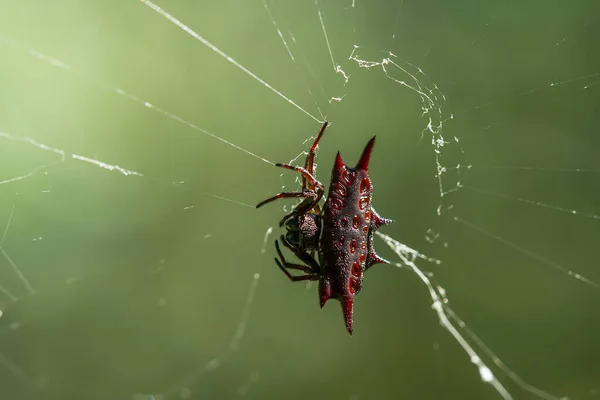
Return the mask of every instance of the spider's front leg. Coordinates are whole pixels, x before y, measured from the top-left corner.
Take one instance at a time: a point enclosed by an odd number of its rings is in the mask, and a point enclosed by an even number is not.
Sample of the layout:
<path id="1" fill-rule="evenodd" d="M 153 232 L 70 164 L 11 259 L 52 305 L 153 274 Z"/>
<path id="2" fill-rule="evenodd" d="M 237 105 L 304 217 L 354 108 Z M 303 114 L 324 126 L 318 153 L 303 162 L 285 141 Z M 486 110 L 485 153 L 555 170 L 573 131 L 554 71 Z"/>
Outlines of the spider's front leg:
<path id="1" fill-rule="evenodd" d="M 308 171 L 304 168 L 287 164 L 277 163 L 275 166 L 296 171 L 303 175 L 303 188 L 305 180 L 317 190 L 308 189 L 302 191 L 314 199 L 311 201 L 304 201 L 297 206 L 292 213 L 285 216 L 280 222 L 280 227 L 284 224 L 286 220 L 295 214 L 302 214 L 316 207 L 319 214 L 320 210 L 318 204 L 324 193 L 324 189 L 323 184 L 319 181 Z"/>
<path id="2" fill-rule="evenodd" d="M 281 198 L 288 198 L 307 197 L 316 193 L 317 198 L 314 202 L 317 208 L 316 213 L 320 212 L 318 205 L 321 196 L 320 191 L 324 191 L 323 185 L 314 177 L 314 158 L 318 144 L 324 132 L 328 125 L 328 121 L 325 121 L 306 157 L 304 168 L 280 163 L 275 164 L 275 166 L 284 168 L 294 170 L 302 174 L 302 192 L 282 192 L 259 203 L 255 208 L 259 208 L 264 205 Z M 292 214 L 288 214 L 280 223 L 281 227 Z M 305 209 L 309 210 L 315 206 L 311 207 Z"/>
<path id="3" fill-rule="evenodd" d="M 256 205 L 256 208 L 260 208 L 264 205 L 281 198 L 289 198 L 306 197 L 306 194 L 303 192 L 281 192 L 276 195 L 263 201 Z"/>
<path id="4" fill-rule="evenodd" d="M 275 257 L 275 261 L 278 266 L 291 281 L 301 281 L 308 280 L 312 281 L 319 280 L 318 269 L 315 273 L 314 267 L 306 265 L 290 263 L 286 261 L 280 248 L 277 239 L 275 243 L 278 254 L 282 261 Z M 294 276 L 286 269 L 295 269 L 303 271 L 307 273 L 306 275 Z M 287 247 L 286 242 L 282 235 L 282 240 Z"/>
<path id="5" fill-rule="evenodd" d="M 284 216 L 279 223 L 279 227 L 283 226 L 286 221 L 295 215 L 300 215 L 304 214 L 315 207 L 318 203 L 323 195 L 323 191 L 321 190 L 316 192 L 308 190 L 303 192 L 305 199 L 296 206 L 293 211 Z"/>
<path id="6" fill-rule="evenodd" d="M 329 123 L 325 121 L 320 130 L 306 157 L 304 168 L 312 175 L 314 175 L 314 160 L 317 146 L 323 134 Z M 307 188 L 306 179 L 303 178 L 302 186 L 303 190 Z M 308 189 L 314 189 L 314 186 L 308 185 Z"/>
<path id="7" fill-rule="evenodd" d="M 281 163 L 276 163 L 275 166 L 295 171 L 301 174 L 303 178 L 310 184 L 314 186 L 318 191 L 318 188 L 323 189 L 322 183 L 315 178 L 309 171 L 302 167 L 294 166 L 289 164 Z"/>

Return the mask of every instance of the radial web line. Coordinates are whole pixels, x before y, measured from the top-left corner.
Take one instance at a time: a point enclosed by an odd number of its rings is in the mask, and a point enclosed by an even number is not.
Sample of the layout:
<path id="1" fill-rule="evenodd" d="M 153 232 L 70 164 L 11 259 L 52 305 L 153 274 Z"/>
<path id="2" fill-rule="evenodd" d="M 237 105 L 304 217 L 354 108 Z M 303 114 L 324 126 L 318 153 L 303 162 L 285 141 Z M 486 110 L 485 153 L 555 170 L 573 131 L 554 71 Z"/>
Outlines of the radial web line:
<path id="1" fill-rule="evenodd" d="M 311 89 L 309 84 L 306 78 L 302 73 L 299 65 L 295 57 L 280 28 L 273 14 L 267 4 L 265 0 L 263 0 L 263 4 L 266 11 L 278 35 L 290 58 L 295 66 L 297 73 L 302 77 L 306 84 L 308 93 L 313 100 L 315 107 L 319 113 L 322 120 L 325 120 L 326 118 L 319 105 L 315 95 Z M 305 58 L 304 61 L 308 70 L 313 76 L 317 82 L 316 76 L 312 70 Z M 321 90 L 326 97 L 328 97 L 323 88 L 321 84 Z"/>
<path id="2" fill-rule="evenodd" d="M 101 161 L 76 154 L 72 154 L 71 157 L 74 159 L 96 165 L 104 169 L 111 171 L 116 171 L 126 176 L 132 175 L 139 176 L 144 176 L 143 174 L 138 172 L 126 169 L 121 167 L 117 165 L 112 165 Z"/>
<path id="3" fill-rule="evenodd" d="M 184 377 L 176 384 L 172 386 L 161 394 L 165 397 L 169 397 L 178 395 L 182 389 L 187 389 L 203 376 L 207 373 L 219 368 L 223 362 L 231 358 L 240 348 L 240 343 L 244 336 L 247 325 L 255 298 L 259 282 L 261 269 L 265 261 L 265 257 L 266 249 L 269 238 L 274 228 L 270 227 L 266 231 L 263 239 L 263 243 L 260 252 L 262 255 L 262 259 L 257 270 L 254 274 L 244 305 L 239 322 L 226 350 L 219 356 L 211 360 L 202 367 Z"/>
<path id="4" fill-rule="evenodd" d="M 527 382 L 504 363 L 471 329 L 445 302 L 443 305 L 448 316 L 457 323 L 460 327 L 494 363 L 501 370 L 513 381 L 524 390 L 544 400 L 569 400 L 568 397 L 559 397 L 549 393 Z"/>
<path id="5" fill-rule="evenodd" d="M 0 131 L 0 138 L 27 143 L 42 150 L 52 152 L 60 155 L 61 159 L 53 164 L 38 166 L 31 171 L 21 176 L 10 178 L 0 181 L 0 185 L 19 181 L 30 177 L 40 171 L 65 162 L 67 157 L 71 159 L 91 164 L 109 171 L 115 171 L 125 176 L 137 176 L 152 180 L 162 184 L 173 186 L 183 190 L 188 190 L 173 182 L 168 182 L 149 176 L 137 171 L 131 170 L 99 160 L 73 153 L 71 154 L 64 151 L 39 142 L 32 138 L 19 136 Z M 202 193 L 202 194 L 234 204 L 240 205 L 251 208 L 256 207 L 233 199 L 228 198 L 212 193 Z M 0 253 L 3 253 L 2 245 L 0 243 Z M 10 263 L 11 261 L 7 254 L 5 256 Z M 7 296 L 12 298 L 13 296 L 6 292 Z M 0 291 L 4 292 L 2 286 L 0 286 Z"/>
<path id="6" fill-rule="evenodd" d="M 322 123 L 323 122 L 304 109 L 292 100 L 279 91 L 235 60 L 217 47 L 184 24 L 176 18 L 155 4 L 148 0 L 139 0 L 144 4 L 156 12 L 161 15 L 184 31 L 221 56 L 241 70 L 266 87 L 311 118 L 318 122 Z"/>
<path id="7" fill-rule="evenodd" d="M 274 165 L 274 163 L 264 158 L 229 141 L 192 123 L 187 121 L 180 117 L 156 106 L 153 104 L 136 97 L 122 90 L 123 89 L 113 88 L 117 93 L 126 97 L 133 101 L 134 101 L 165 116 L 189 127 L 204 134 L 247 154 L 269 164 Z"/>
<path id="8" fill-rule="evenodd" d="M 432 307 L 436 312 L 440 323 L 453 337 L 469 357 L 471 362 L 477 367 L 482 381 L 490 384 L 504 400 L 513 400 L 512 396 L 483 361 L 477 353 L 449 319 L 447 314 L 444 308 L 444 304 L 447 300 L 444 294 L 432 284 L 431 280 L 418 268 L 414 262 L 414 257 L 408 258 L 406 254 L 402 250 L 404 245 L 387 235 L 377 232 L 376 233 L 398 256 L 402 261 L 403 264 L 397 263 L 396 266 L 400 268 L 407 266 L 411 268 L 414 272 L 426 286 L 433 302 Z"/>
<path id="9" fill-rule="evenodd" d="M 523 248 L 516 244 L 474 224 L 459 217 L 454 217 L 454 220 L 463 224 L 498 241 L 531 257 L 569 276 L 593 287 L 600 290 L 600 285 L 594 281 L 545 258 L 529 250 Z"/>
<path id="10" fill-rule="evenodd" d="M 276 30 L 278 35 L 287 51 L 289 56 L 294 63 L 296 62 L 296 61 L 292 52 L 282 32 L 279 28 L 277 23 L 266 2 L 266 0 L 263 0 L 263 5 Z"/>
<path id="11" fill-rule="evenodd" d="M 4 138 L 13 141 L 17 141 L 26 143 L 45 151 L 61 155 L 61 159 L 53 164 L 41 166 L 38 167 L 26 174 L 21 176 L 0 181 L 0 184 L 9 183 L 27 178 L 42 170 L 61 163 L 65 162 L 67 156 L 72 159 L 92 164 L 104 169 L 111 171 L 116 171 L 126 176 L 130 175 L 144 177 L 142 173 L 127 169 L 101 161 L 73 153 L 69 154 L 63 150 L 41 143 L 32 138 L 14 135 L 10 133 L 0 131 L 0 138 Z"/>
<path id="12" fill-rule="evenodd" d="M 461 183 L 460 188 L 462 189 L 466 189 L 474 192 L 488 195 L 512 200 L 549 209 L 574 215 L 579 215 L 584 217 L 593 219 L 600 220 L 600 215 L 578 211 L 574 209 L 570 209 L 550 204 L 532 200 L 520 197 L 515 197 L 500 193 L 485 190 L 463 185 Z"/>
<path id="13" fill-rule="evenodd" d="M 482 381 L 491 384 L 504 400 L 508 400 L 513 398 L 512 396 L 497 378 L 465 338 L 460 333 L 458 328 L 465 332 L 466 336 L 505 374 L 522 389 L 544 400 L 568 400 L 568 398 L 554 395 L 528 383 L 504 363 L 468 326 L 453 310 L 448 304 L 449 300 L 444 289 L 435 282 L 432 274 L 426 274 L 414 264 L 415 254 L 405 250 L 406 246 L 387 235 L 376 232 L 384 241 L 402 260 L 403 264 L 396 264 L 398 268 L 410 267 L 426 286 L 433 302 L 432 307 L 436 312 L 441 325 L 448 330 L 457 342 L 469 356 L 472 363 L 478 367 Z M 456 322 L 455 326 L 451 321 Z"/>
<path id="14" fill-rule="evenodd" d="M 319 18 L 321 26 L 324 36 L 330 57 L 334 71 L 338 72 L 337 71 L 337 65 L 335 61 L 329 40 L 328 36 L 321 10 L 320 9 L 318 4 L 318 0 L 315 0 L 315 5 L 316 5 Z"/>
<path id="15" fill-rule="evenodd" d="M 256 208 L 256 206 L 245 203 L 231 199 L 221 196 L 215 194 L 211 194 L 210 196 L 217 199 L 225 201 L 230 203 L 239 205 L 247 207 L 254 209 Z"/>
<path id="16" fill-rule="evenodd" d="M 34 139 L 27 137 L 22 137 L 13 135 L 6 132 L 0 131 L 0 138 L 8 139 L 8 140 L 21 142 L 32 145 L 43 150 L 55 153 L 60 155 L 60 160 L 48 165 L 42 165 L 34 168 L 30 171 L 22 175 L 16 177 L 8 178 L 0 180 L 0 185 L 7 184 L 23 180 L 29 178 L 33 176 L 39 172 L 47 169 L 53 166 L 61 164 L 65 161 L 65 155 L 64 151 L 54 148 L 38 142 Z"/>
<path id="17" fill-rule="evenodd" d="M 14 215 L 15 209 L 15 205 L 13 205 L 2 237 L 0 240 L 0 252 L 7 261 L 15 273 L 19 278 L 26 288 L 29 294 L 35 294 L 35 291 L 26 277 L 9 255 L 4 248 L 4 242 L 8 232 Z"/>
<path id="18" fill-rule="evenodd" d="M 316 6 L 320 22 L 330 57 L 334 70 L 334 72 L 342 75 L 344 79 L 345 83 L 347 83 L 349 79 L 349 75 L 343 70 L 341 66 L 336 63 L 333 54 L 329 40 L 326 27 L 324 21 L 323 16 L 318 3 L 318 0 L 315 0 L 315 6 Z M 330 99 L 330 102 L 334 100 L 340 102 L 344 96 L 340 97 Z"/>
<path id="19" fill-rule="evenodd" d="M 122 89 L 113 85 L 101 82 L 87 76 L 83 73 L 76 70 L 67 64 L 49 56 L 32 48 L 28 49 L 15 41 L 0 35 L 0 43 L 1 43 L 25 52 L 36 59 L 46 62 L 55 67 L 65 70 L 94 85 L 113 92 L 128 99 L 165 116 L 194 130 L 202 133 L 223 143 L 269 164 L 274 165 L 274 163 L 225 139 L 194 124 L 185 120 L 184 119 L 134 95 L 129 93 Z"/>
<path id="20" fill-rule="evenodd" d="M 534 171 L 537 172 L 556 172 L 579 173 L 600 173 L 600 169 L 578 168 L 564 168 L 542 167 L 516 166 L 504 165 L 472 165 L 473 169 L 489 169 L 512 170 Z"/>
<path id="21" fill-rule="evenodd" d="M 5 287 L 1 284 L 0 285 L 0 292 L 6 296 L 11 302 L 15 302 L 19 299 L 14 295 Z M 1 311 L 2 307 L 0 305 L 0 317 L 1 315 Z"/>
<path id="22" fill-rule="evenodd" d="M 541 91 L 564 85 L 581 81 L 600 76 L 600 72 L 594 73 L 575 78 L 567 79 L 562 81 L 556 82 L 552 82 L 548 85 L 545 85 L 541 87 L 530 89 L 526 91 L 514 95 L 514 97 L 521 97 L 534 94 Z M 477 105 L 468 109 L 464 109 L 461 113 L 466 113 L 481 109 L 486 108 L 493 105 L 504 102 L 510 100 L 498 100 Z M 592 84 L 584 86 L 583 88 L 586 89 L 598 82 L 593 82 Z M 513 95 L 511 96 L 510 101 L 514 101 Z"/>
<path id="23" fill-rule="evenodd" d="M 33 176 L 39 172 L 46 169 L 50 167 L 51 166 L 46 165 L 42 165 L 35 168 L 26 174 L 11 178 L 3 179 L 5 180 L 0 180 L 0 185 L 11 183 L 25 179 L 29 178 Z M 61 162 L 53 164 L 54 165 L 58 164 Z"/>

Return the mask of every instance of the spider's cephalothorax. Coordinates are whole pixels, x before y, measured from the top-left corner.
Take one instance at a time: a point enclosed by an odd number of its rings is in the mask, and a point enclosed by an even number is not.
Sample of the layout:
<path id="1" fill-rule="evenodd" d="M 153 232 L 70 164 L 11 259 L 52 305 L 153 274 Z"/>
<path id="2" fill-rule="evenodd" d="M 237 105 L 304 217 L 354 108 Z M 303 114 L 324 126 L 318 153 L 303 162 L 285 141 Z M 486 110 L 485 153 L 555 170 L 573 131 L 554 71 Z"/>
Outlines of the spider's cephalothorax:
<path id="1" fill-rule="evenodd" d="M 325 122 L 310 149 L 303 168 L 286 164 L 276 164 L 276 166 L 297 171 L 302 175 L 302 192 L 282 192 L 258 204 L 256 208 L 280 198 L 304 198 L 295 208 L 280 221 L 280 226 L 286 225 L 287 234 L 280 237 L 282 243 L 296 255 L 304 264 L 297 264 L 286 261 L 276 239 L 275 244 L 279 257 L 274 260 L 291 281 L 319 280 L 320 304 L 322 308 L 329 298 L 335 298 L 341 302 L 347 330 L 351 335 L 353 330 L 353 299 L 362 287 L 363 274 L 372 264 L 388 262 L 376 254 L 373 248 L 373 233 L 380 226 L 393 221 L 382 218 L 374 211 L 371 205 L 373 187 L 368 174 L 368 165 L 375 140 L 374 136 L 366 145 L 356 167 L 350 168 L 344 164 L 339 152 L 334 163 L 328 195 L 322 211 L 319 202 L 324 193 L 324 187 L 314 176 L 314 161 L 316 148 L 328 124 Z M 294 276 L 287 269 L 295 269 L 303 271 L 306 275 Z M 318 252 L 318 263 L 313 255 Z"/>

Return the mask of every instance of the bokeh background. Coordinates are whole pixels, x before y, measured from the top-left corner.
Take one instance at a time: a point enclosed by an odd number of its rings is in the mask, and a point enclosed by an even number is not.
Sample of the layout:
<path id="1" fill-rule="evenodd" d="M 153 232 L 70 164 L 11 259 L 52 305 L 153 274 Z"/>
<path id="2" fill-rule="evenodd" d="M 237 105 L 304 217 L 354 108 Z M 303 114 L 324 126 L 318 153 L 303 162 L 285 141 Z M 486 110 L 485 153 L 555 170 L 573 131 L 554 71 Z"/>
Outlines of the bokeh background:
<path id="1" fill-rule="evenodd" d="M 397 221 L 381 231 L 443 263 L 416 261 L 445 288 L 452 307 L 503 362 L 528 383 L 549 392 L 544 398 L 596 399 L 599 386 L 600 273 L 597 262 L 598 222 L 598 116 L 600 100 L 599 12 L 596 1 L 563 2 L 331 1 L 314 2 L 162 1 L 157 4 L 307 111 L 309 116 L 140 1 L 38 1 L 0 2 L 0 230 L 4 233 L 0 248 L 0 399 L 392 399 L 500 399 L 439 322 L 424 284 L 408 269 L 381 265 L 370 270 L 355 306 L 355 334 L 346 334 L 340 309 L 334 300 L 319 310 L 316 285 L 292 284 L 275 267 L 273 241 L 281 232 L 276 224 L 293 201 L 254 210 L 253 205 L 281 190 L 297 188 L 296 174 L 280 171 L 267 162 L 301 161 L 312 139 L 325 115 L 332 123 L 319 148 L 317 175 L 326 183 L 337 150 L 352 165 L 370 136 L 379 135 L 370 170 L 375 185 L 374 204 L 382 215 Z M 514 381 L 481 352 L 481 356 L 516 399 L 541 398 Z M 128 176 L 72 157 L 72 153 L 143 174 Z M 427 126 L 430 118 L 446 142 L 437 158 Z M 380 62 L 392 52 L 395 64 L 363 69 L 350 56 Z M 422 97 L 414 88 L 437 98 L 424 116 Z M 394 262 L 401 261 L 379 240 L 377 251 Z M 182 122 L 186 121 L 242 148 L 245 152 Z M 436 161 L 443 167 L 441 198 Z M 568 270 L 589 278 L 590 284 L 568 274 Z M 333 70 L 340 65 L 350 80 Z"/>

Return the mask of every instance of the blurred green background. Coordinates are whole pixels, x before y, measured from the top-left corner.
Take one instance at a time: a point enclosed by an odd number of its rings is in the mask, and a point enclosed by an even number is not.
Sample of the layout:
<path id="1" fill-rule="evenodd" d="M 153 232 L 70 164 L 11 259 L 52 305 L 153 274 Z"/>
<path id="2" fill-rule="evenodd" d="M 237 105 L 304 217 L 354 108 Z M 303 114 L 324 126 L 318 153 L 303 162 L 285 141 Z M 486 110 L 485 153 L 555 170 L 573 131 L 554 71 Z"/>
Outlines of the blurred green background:
<path id="1" fill-rule="evenodd" d="M 0 2 L 0 232 L 10 223 L 1 244 L 0 271 L 0 399 L 9 399 L 217 399 L 495 399 L 501 397 L 480 379 L 476 368 L 439 323 L 425 287 L 412 271 L 381 265 L 370 270 L 356 302 L 354 337 L 345 332 L 340 307 L 332 301 L 319 310 L 316 286 L 289 283 L 273 262 L 274 240 L 282 231 L 275 225 L 294 202 L 282 202 L 256 211 L 252 206 L 284 188 L 296 189 L 296 176 L 264 162 L 300 162 L 320 124 L 139 1 L 36 1 Z M 379 135 L 369 171 L 375 184 L 374 205 L 380 214 L 397 221 L 381 231 L 443 263 L 416 262 L 446 289 L 451 306 L 477 335 L 523 380 L 556 396 L 585 399 L 598 397 L 599 369 L 600 288 L 567 275 L 569 269 L 599 283 L 596 253 L 599 230 L 597 132 L 600 99 L 599 12 L 596 1 L 483 3 L 474 1 L 267 2 L 178 0 L 159 2 L 160 6 L 314 116 L 333 122 L 320 145 L 317 176 L 326 184 L 336 151 L 352 166 L 369 137 Z M 425 130 L 430 116 L 446 141 L 439 156 L 444 196 L 440 192 L 431 133 Z M 516 399 L 538 398 L 494 367 L 494 372 Z M 130 177 L 71 157 L 73 153 L 144 174 Z M 349 56 L 381 62 L 392 51 L 394 64 L 364 69 Z M 259 156 L 254 157 L 185 124 L 182 119 Z M 434 107 L 424 116 L 419 92 L 435 97 Z M 390 260 L 400 260 L 378 239 L 376 250 Z M 27 138 L 65 152 L 65 157 L 36 145 Z M 335 73 L 331 58 L 351 79 Z M 146 101 L 178 118 L 143 105 Z M 116 87 L 139 99 L 116 94 Z M 70 66 L 61 68 L 47 56 Z M 12 263 L 31 285 L 30 291 Z M 279 28 L 293 57 L 277 33 Z"/>

